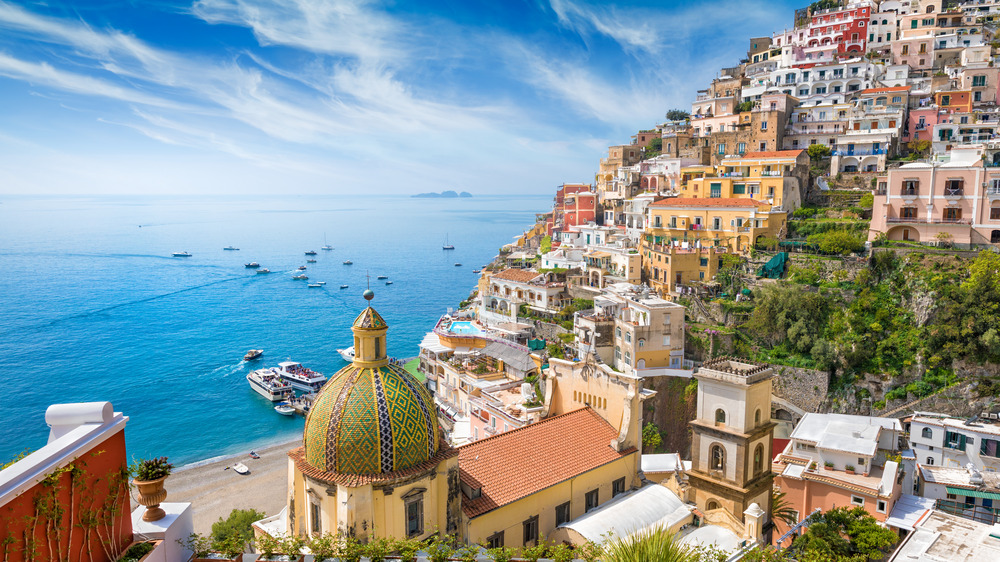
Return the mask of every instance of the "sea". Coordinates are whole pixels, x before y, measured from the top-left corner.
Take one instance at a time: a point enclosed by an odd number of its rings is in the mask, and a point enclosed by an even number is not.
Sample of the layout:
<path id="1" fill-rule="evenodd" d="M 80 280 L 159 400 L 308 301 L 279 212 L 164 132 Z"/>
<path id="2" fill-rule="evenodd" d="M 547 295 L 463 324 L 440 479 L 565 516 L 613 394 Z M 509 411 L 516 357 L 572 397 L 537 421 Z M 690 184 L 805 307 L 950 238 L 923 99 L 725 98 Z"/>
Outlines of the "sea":
<path id="1" fill-rule="evenodd" d="M 245 377 L 251 370 L 292 360 L 330 376 L 347 364 L 335 350 L 352 345 L 351 322 L 367 304 L 361 295 L 369 285 L 375 294 L 372 304 L 388 322 L 388 354 L 401 358 L 417 356 L 419 343 L 440 316 L 469 296 L 479 278 L 472 270 L 481 268 L 552 204 L 547 196 L 478 196 L 471 198 L 428 199 L 397 196 L 214 197 L 5 197 L 0 200 L 0 464 L 24 450 L 36 450 L 47 443 L 46 407 L 60 403 L 107 401 L 129 418 L 125 432 L 131 459 L 166 456 L 177 466 L 236 454 L 301 437 L 304 419 L 278 415 L 269 402 L 250 389 Z M 291 278 L 303 264 L 310 281 L 326 281 L 324 288 L 307 288 L 307 282 Z M 249 364 L 241 359 L 252 348 L 264 349 L 264 357 Z M 243 265 L 254 260 L 273 273 L 260 276 Z M 308 250 L 318 251 L 317 263 L 306 263 Z M 172 252 L 190 252 L 192 257 L 172 257 Z M 447 239 L 456 249 L 441 249 Z M 375 277 L 386 274 L 393 285 Z M 328 242 L 334 251 L 320 250 Z"/>

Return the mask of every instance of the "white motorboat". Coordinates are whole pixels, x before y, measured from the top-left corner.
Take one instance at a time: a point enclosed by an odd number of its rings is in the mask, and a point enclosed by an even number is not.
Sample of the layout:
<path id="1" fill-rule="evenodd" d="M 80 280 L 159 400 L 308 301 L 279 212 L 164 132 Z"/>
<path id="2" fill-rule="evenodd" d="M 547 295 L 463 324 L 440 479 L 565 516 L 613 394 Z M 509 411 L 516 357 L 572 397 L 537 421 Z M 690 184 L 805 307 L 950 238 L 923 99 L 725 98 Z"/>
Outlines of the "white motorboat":
<path id="1" fill-rule="evenodd" d="M 238 251 L 239 249 L 239 248 L 232 246 L 228 246 L 224 248 L 223 249 L 223 250 L 228 251 Z"/>
<path id="2" fill-rule="evenodd" d="M 186 251 L 182 252 L 173 252 L 172 255 L 174 257 L 190 257 L 193 255 L 192 254 Z"/>
<path id="3" fill-rule="evenodd" d="M 342 263 L 345 265 L 351 265 L 354 263 L 350 260 L 346 260 Z"/>
<path id="4" fill-rule="evenodd" d="M 316 252 L 312 250 L 304 252 L 306 253 L 304 254 L 308 256 L 313 256 L 317 255 L 317 252 Z"/>
<path id="5" fill-rule="evenodd" d="M 260 267 L 260 263 L 256 262 L 245 263 L 245 268 L 251 269 L 255 269 Z"/>
<path id="6" fill-rule="evenodd" d="M 345 361 L 349 362 L 353 362 L 355 357 L 355 352 L 354 345 L 345 349 L 337 349 L 337 351 L 342 357 Z"/>
<path id="7" fill-rule="evenodd" d="M 309 258 L 311 259 L 307 259 L 307 263 L 317 263 L 317 260 L 315 259 Z"/>
<path id="8" fill-rule="evenodd" d="M 272 272 L 269 269 L 265 268 L 262 269 L 260 269 L 256 270 L 256 274 L 268 274 Z"/>
<path id="9" fill-rule="evenodd" d="M 326 283 L 324 282 L 319 282 L 317 283 L 311 283 L 306 286 L 309 288 L 320 288 Z"/>
<path id="10" fill-rule="evenodd" d="M 292 276 L 292 279 L 299 280 L 307 280 L 308 278 L 309 277 L 304 274 L 300 274 L 298 275 Z"/>
<path id="11" fill-rule="evenodd" d="M 250 474 L 250 470 L 247 466 L 242 463 L 237 463 L 232 466 L 232 469 L 240 475 L 246 475 Z"/>
<path id="12" fill-rule="evenodd" d="M 250 349 L 244 356 L 244 361 L 249 361 L 257 359 L 262 356 L 264 351 L 261 349 Z"/>
<path id="13" fill-rule="evenodd" d="M 287 399 L 294 394 L 292 386 L 287 382 L 281 378 L 274 368 L 268 369 L 261 369 L 253 371 L 246 376 L 251 388 L 272 402 L 279 402 Z"/>
<path id="14" fill-rule="evenodd" d="M 297 270 L 302 271 L 307 270 L 307 267 L 305 266 L 299 266 L 297 269 Z"/>
<path id="15" fill-rule="evenodd" d="M 302 366 L 300 363 L 288 361 L 279 363 L 279 367 L 274 370 L 281 378 L 290 384 L 293 388 L 305 392 L 315 392 L 320 390 L 327 381 L 327 377 Z"/>
<path id="16" fill-rule="evenodd" d="M 295 409 L 291 406 L 286 403 L 275 405 L 274 410 L 279 414 L 287 416 L 291 416 L 295 414 Z"/>
<path id="17" fill-rule="evenodd" d="M 394 283 L 390 280 L 385 282 L 386 285 L 391 285 Z"/>
<path id="18" fill-rule="evenodd" d="M 327 283 L 324 281 L 319 281 L 315 283 L 316 285 L 321 286 L 325 285 Z"/>
<path id="19" fill-rule="evenodd" d="M 376 277 L 378 278 L 376 279 L 380 280 L 384 280 L 388 279 L 388 277 L 384 275 L 380 275 Z"/>
<path id="20" fill-rule="evenodd" d="M 340 287 L 340 289 L 345 289 L 349 287 L 349 285 L 343 284 Z"/>

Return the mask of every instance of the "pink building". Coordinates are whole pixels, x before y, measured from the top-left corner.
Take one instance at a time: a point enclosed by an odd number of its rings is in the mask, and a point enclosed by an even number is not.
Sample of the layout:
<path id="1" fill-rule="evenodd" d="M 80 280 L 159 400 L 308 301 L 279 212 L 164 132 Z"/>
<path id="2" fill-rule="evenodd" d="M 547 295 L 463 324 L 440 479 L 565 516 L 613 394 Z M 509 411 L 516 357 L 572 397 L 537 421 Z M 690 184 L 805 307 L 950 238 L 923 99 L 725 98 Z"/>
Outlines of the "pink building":
<path id="1" fill-rule="evenodd" d="M 903 137 L 903 142 L 909 142 L 913 140 L 933 140 L 932 137 L 934 126 L 942 122 L 940 117 L 941 113 L 936 106 L 918 108 L 909 110 L 908 128 Z M 943 116 L 947 117 L 947 113 Z"/>
<path id="2" fill-rule="evenodd" d="M 982 145 L 973 145 L 966 147 L 956 147 L 938 161 L 912 163 L 889 170 L 884 188 L 876 191 L 869 239 L 874 240 L 879 233 L 885 233 L 890 240 L 908 240 L 927 243 L 950 242 L 962 246 L 973 246 L 1000 243 L 1000 168 L 984 166 Z"/>

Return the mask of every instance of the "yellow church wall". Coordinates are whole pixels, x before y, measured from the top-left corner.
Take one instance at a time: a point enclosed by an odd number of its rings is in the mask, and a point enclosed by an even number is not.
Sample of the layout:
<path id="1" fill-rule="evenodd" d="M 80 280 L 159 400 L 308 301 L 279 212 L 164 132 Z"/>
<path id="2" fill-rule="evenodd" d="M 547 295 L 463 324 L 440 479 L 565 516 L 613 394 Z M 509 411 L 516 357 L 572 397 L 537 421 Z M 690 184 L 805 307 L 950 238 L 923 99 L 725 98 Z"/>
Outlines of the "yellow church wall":
<path id="1" fill-rule="evenodd" d="M 457 456 L 440 463 L 435 473 L 430 473 L 416 480 L 392 488 L 390 494 L 385 494 L 381 488 L 375 489 L 372 496 L 375 530 L 375 536 L 380 537 L 403 538 L 407 537 L 406 518 L 406 496 L 416 491 L 422 490 L 424 520 L 422 533 L 414 537 L 422 540 L 434 534 L 435 530 L 444 531 L 447 527 L 447 476 L 449 467 L 457 466 Z"/>
<path id="2" fill-rule="evenodd" d="M 523 547 L 523 522 L 534 516 L 538 516 L 539 536 L 549 537 L 556 528 L 556 507 L 570 501 L 570 520 L 585 514 L 585 494 L 597 488 L 599 505 L 611 500 L 612 484 L 614 480 L 624 477 L 627 489 L 639 486 L 637 473 L 639 456 L 637 452 L 539 491 L 526 497 L 466 521 L 468 543 L 485 543 L 487 538 L 500 531 L 504 531 L 504 545 L 510 547 Z"/>

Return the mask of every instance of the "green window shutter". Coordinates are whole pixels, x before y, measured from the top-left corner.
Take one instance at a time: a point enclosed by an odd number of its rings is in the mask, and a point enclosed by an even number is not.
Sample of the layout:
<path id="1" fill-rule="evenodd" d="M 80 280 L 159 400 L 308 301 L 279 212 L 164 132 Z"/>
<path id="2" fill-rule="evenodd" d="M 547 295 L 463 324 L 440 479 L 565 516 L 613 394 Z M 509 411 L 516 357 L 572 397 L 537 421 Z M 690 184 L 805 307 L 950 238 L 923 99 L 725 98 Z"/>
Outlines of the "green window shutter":
<path id="1" fill-rule="evenodd" d="M 733 187 L 733 193 L 736 194 L 745 194 L 745 184 L 734 184 Z"/>

